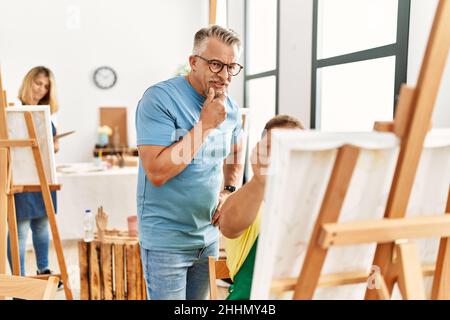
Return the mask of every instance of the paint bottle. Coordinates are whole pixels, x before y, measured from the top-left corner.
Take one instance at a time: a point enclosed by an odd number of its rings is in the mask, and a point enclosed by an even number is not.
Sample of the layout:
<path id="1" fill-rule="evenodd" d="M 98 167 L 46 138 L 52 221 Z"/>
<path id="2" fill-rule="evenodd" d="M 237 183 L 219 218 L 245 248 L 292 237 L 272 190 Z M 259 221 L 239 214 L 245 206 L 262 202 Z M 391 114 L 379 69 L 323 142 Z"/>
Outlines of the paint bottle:
<path id="1" fill-rule="evenodd" d="M 95 217 L 94 214 L 93 214 L 90 209 L 86 209 L 84 214 L 83 223 L 83 227 L 84 241 L 86 242 L 90 242 L 94 240 Z"/>

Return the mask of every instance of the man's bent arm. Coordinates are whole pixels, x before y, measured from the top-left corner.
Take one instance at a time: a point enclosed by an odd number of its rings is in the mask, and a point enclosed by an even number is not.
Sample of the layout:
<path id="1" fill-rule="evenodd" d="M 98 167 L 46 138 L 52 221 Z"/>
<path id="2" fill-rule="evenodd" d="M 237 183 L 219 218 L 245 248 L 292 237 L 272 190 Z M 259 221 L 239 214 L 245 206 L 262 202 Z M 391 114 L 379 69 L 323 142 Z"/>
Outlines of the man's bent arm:
<path id="1" fill-rule="evenodd" d="M 203 128 L 201 122 L 198 122 L 181 140 L 167 147 L 161 146 L 139 146 L 139 155 L 144 169 L 149 180 L 156 186 L 160 186 L 164 184 L 169 180 L 184 170 L 192 161 L 195 156 L 202 146 L 210 130 L 207 128 Z"/>
<path id="2" fill-rule="evenodd" d="M 255 220 L 264 197 L 264 192 L 265 186 L 256 179 L 254 177 L 240 189 L 229 196 L 223 205 L 221 211 L 221 215 L 219 219 L 219 223 L 220 229 L 223 235 L 228 238 L 235 238 L 241 235 Z"/>

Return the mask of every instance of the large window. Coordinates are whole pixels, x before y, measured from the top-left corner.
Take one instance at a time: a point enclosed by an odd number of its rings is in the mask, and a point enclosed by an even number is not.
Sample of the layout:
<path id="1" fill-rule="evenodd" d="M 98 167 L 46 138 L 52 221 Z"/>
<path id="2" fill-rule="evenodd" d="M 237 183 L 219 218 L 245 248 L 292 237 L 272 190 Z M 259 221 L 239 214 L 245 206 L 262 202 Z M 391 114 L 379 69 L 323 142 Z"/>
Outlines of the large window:
<path id="1" fill-rule="evenodd" d="M 312 95 L 311 126 L 326 131 L 348 131 L 352 130 L 365 131 L 373 130 L 373 122 L 392 120 L 397 97 L 402 83 L 406 82 L 407 53 L 409 29 L 410 0 L 314 0 Z"/>
<path id="2" fill-rule="evenodd" d="M 245 97 L 244 106 L 250 109 L 249 126 L 249 137 L 248 146 L 250 152 L 262 136 L 261 134 L 266 122 L 271 118 L 278 113 L 278 86 L 279 80 L 278 75 L 279 27 L 279 0 L 245 0 L 245 42 L 246 46 L 245 63 L 245 88 L 244 86 Z M 251 176 L 250 166 L 247 163 L 246 170 L 246 179 Z"/>

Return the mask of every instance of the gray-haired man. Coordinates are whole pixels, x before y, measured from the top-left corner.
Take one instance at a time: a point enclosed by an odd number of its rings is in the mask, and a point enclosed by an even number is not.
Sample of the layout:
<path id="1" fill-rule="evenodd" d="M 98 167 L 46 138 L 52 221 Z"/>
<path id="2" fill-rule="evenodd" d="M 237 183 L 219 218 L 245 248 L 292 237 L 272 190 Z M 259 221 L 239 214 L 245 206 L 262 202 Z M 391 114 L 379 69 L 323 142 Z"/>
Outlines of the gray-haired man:
<path id="1" fill-rule="evenodd" d="M 192 70 L 188 75 L 173 78 L 150 87 L 139 102 L 136 113 L 137 142 L 140 158 L 137 201 L 142 260 L 150 299 L 205 299 L 208 289 L 208 256 L 218 256 L 218 230 L 216 226 L 222 204 L 227 195 L 239 184 L 243 166 L 235 161 L 240 149 L 241 118 L 238 107 L 227 95 L 227 89 L 232 79 L 243 67 L 237 63 L 240 50 L 240 38 L 232 31 L 215 25 L 198 31 L 195 36 L 193 54 L 188 58 Z M 221 190 L 222 181 L 226 188 Z"/>

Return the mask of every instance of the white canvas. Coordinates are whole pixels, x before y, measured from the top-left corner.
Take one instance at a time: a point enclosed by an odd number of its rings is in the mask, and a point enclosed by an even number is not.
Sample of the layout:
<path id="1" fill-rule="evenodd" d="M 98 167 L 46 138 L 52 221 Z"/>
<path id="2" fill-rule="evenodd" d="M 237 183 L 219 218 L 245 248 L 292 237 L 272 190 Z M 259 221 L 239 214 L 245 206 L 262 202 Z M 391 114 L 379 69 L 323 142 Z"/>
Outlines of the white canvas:
<path id="1" fill-rule="evenodd" d="M 51 124 L 49 106 L 22 106 L 7 108 L 8 135 L 10 140 L 29 139 L 29 136 L 24 115 L 24 112 L 28 111 L 32 113 L 34 123 L 41 152 L 45 173 L 49 184 L 57 184 L 56 175 L 52 129 Z M 12 148 L 11 159 L 13 164 L 12 169 L 13 180 L 15 185 L 34 185 L 39 184 L 39 179 L 33 155 L 31 148 L 17 148 Z"/>
<path id="2" fill-rule="evenodd" d="M 362 148 L 343 205 L 339 221 L 378 219 L 383 217 L 398 155 L 399 141 L 395 135 L 388 133 L 325 133 L 310 131 L 274 132 L 272 143 L 271 176 L 269 176 L 256 258 L 251 299 L 265 299 L 274 298 L 270 293 L 270 286 L 273 279 L 284 277 L 298 277 L 334 163 L 338 148 L 346 144 L 355 145 Z M 444 213 L 450 182 L 450 130 L 439 130 L 428 134 L 408 209 L 408 215 Z M 370 271 L 376 246 L 372 245 L 332 247 L 329 251 L 321 274 L 358 271 Z M 317 289 L 315 293 L 314 299 L 364 299 L 366 284 Z M 437 254 L 438 240 L 418 241 L 423 264 L 434 262 Z M 292 298 L 292 293 L 285 297 Z"/>

